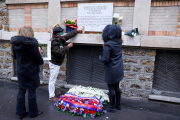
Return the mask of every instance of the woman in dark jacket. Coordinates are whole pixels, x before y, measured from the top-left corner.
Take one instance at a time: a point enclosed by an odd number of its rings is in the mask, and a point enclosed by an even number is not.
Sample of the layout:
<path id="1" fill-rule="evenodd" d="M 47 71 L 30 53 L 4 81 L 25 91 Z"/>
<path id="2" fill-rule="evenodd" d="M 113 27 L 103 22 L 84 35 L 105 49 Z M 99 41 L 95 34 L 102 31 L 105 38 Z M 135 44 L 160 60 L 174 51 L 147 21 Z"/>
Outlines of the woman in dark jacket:
<path id="1" fill-rule="evenodd" d="M 113 25 L 107 25 L 103 31 L 102 35 L 104 43 L 103 54 L 103 56 L 99 56 L 100 61 L 104 63 L 105 67 L 105 81 L 108 85 L 109 93 L 110 105 L 108 109 L 106 109 L 110 112 L 115 112 L 115 109 L 113 108 L 117 108 L 119 110 L 121 110 L 121 94 L 119 86 L 119 82 L 123 79 L 124 75 L 123 67 L 122 50 L 122 42 L 121 35 L 122 31 L 120 27 L 121 26 Z"/>
<path id="2" fill-rule="evenodd" d="M 37 106 L 36 97 L 36 88 L 38 88 L 40 84 L 39 75 L 39 65 L 43 64 L 43 60 L 39 52 L 38 47 L 38 41 L 34 38 L 34 33 L 32 28 L 28 27 L 21 27 L 19 31 L 19 36 L 15 36 L 11 38 L 12 47 L 13 51 L 13 56 L 17 61 L 17 73 L 19 89 L 19 92 L 17 96 L 17 100 L 16 115 L 20 115 L 19 116 L 21 120 L 26 114 L 27 116 L 28 112 L 26 112 L 25 101 L 25 97 L 26 89 L 28 89 L 28 99 L 29 111 L 29 115 L 30 117 L 34 117 L 39 115 L 43 113 L 43 112 L 38 110 Z"/>

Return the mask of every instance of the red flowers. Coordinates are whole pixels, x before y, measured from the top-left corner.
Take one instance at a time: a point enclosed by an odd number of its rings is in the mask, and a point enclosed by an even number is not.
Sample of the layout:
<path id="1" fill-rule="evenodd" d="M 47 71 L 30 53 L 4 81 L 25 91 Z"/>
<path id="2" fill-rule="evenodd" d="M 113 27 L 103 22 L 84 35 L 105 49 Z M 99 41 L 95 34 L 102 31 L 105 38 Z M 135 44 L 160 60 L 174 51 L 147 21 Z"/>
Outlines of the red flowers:
<path id="1" fill-rule="evenodd" d="M 84 114 L 88 114 L 89 111 L 87 110 L 83 111 L 86 113 Z"/>
<path id="2" fill-rule="evenodd" d="M 64 105 L 61 105 L 61 109 L 64 109 Z"/>
<path id="3" fill-rule="evenodd" d="M 93 115 L 97 112 L 93 110 L 91 112 Z"/>
<path id="4" fill-rule="evenodd" d="M 92 101 L 91 100 L 89 104 L 91 105 L 94 105 L 94 102 Z"/>

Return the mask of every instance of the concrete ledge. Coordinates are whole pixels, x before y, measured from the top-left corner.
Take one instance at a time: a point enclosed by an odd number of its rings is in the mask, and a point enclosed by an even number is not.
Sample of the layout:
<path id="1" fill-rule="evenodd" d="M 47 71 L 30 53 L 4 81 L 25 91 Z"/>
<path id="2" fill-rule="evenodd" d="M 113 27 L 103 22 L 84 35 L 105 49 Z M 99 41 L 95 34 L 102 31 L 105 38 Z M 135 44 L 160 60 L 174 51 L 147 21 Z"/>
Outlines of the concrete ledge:
<path id="1" fill-rule="evenodd" d="M 103 45 L 104 43 L 102 39 L 102 35 L 100 34 L 78 34 L 78 35 L 71 39 L 66 42 L 69 42 L 83 44 L 90 44 Z M 141 36 L 131 37 L 124 35 L 123 34 L 122 38 L 124 41 L 123 45 L 126 46 L 140 46 L 140 42 Z"/>
<path id="2" fill-rule="evenodd" d="M 166 101 L 169 102 L 180 103 L 180 98 L 172 97 L 165 96 L 157 95 L 149 95 L 149 99 L 154 100 Z"/>
<path id="3" fill-rule="evenodd" d="M 64 88 L 68 88 L 69 89 L 77 85 L 67 84 L 66 84 L 65 83 Z M 99 89 L 105 92 L 106 93 L 108 93 L 108 90 L 103 89 Z"/>
<path id="4" fill-rule="evenodd" d="M 148 47 L 163 48 L 180 48 L 180 37 L 163 36 L 142 36 L 141 41 L 141 47 Z"/>
<path id="5" fill-rule="evenodd" d="M 6 0 L 6 4 L 19 4 L 32 3 L 46 3 L 50 1 L 48 0 Z"/>
<path id="6" fill-rule="evenodd" d="M 38 32 L 33 33 L 35 34 L 35 38 L 38 40 L 43 41 L 49 41 L 51 37 L 51 34 L 50 33 Z M 11 38 L 12 37 L 17 35 L 17 32 L 2 32 L 0 33 L 1 35 L 1 39 L 4 40 L 10 40 Z"/>
<path id="7" fill-rule="evenodd" d="M 124 35 L 122 35 L 122 39 L 124 40 L 123 46 L 136 47 L 144 47 L 153 48 L 164 49 L 162 48 L 171 49 L 180 49 L 180 37 L 162 36 L 141 36 L 131 37 Z M 73 38 L 67 41 L 68 43 L 71 42 L 77 44 L 97 45 L 103 45 L 102 35 L 100 34 L 78 34 Z M 42 32 L 35 32 L 35 38 L 40 41 L 49 41 L 52 35 L 50 34 L 52 33 Z M 5 40 L 10 40 L 12 36 L 18 35 L 17 34 L 17 32 L 0 32 L 0 39 Z"/>

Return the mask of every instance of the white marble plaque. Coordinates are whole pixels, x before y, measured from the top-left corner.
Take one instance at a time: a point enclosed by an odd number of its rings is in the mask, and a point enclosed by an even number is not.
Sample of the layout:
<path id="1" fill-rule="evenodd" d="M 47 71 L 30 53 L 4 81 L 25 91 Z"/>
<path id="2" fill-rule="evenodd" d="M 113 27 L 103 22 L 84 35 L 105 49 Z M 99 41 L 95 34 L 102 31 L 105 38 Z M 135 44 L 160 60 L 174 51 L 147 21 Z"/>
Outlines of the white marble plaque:
<path id="1" fill-rule="evenodd" d="M 85 31 L 90 31 L 101 32 L 104 27 L 109 24 L 112 24 L 113 12 L 113 3 L 92 3 L 88 4 L 78 4 L 78 11 L 77 22 L 78 28 L 82 28 L 83 26 L 85 27 Z"/>

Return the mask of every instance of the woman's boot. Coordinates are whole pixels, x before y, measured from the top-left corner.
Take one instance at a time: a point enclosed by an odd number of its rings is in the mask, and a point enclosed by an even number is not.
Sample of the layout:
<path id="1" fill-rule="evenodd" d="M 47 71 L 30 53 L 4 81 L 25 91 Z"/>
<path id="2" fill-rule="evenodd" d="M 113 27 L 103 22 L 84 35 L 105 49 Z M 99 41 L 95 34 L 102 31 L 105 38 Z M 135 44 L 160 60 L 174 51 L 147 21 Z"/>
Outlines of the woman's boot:
<path id="1" fill-rule="evenodd" d="M 121 92 L 117 92 L 116 95 L 116 107 L 115 105 L 116 109 L 121 110 Z"/>
<path id="2" fill-rule="evenodd" d="M 115 113 L 115 95 L 109 95 L 110 104 L 108 108 L 107 109 L 108 113 L 109 112 Z"/>

